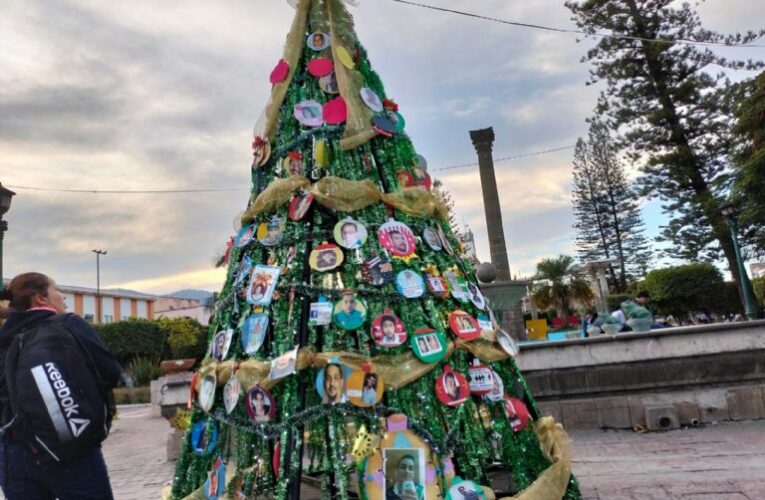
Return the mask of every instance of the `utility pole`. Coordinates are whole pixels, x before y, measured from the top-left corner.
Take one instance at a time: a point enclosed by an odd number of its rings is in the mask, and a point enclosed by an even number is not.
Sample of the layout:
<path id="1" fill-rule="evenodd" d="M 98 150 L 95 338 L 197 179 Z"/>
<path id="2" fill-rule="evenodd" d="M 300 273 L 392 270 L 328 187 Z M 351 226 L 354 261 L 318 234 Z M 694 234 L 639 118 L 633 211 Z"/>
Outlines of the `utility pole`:
<path id="1" fill-rule="evenodd" d="M 99 324 L 102 322 L 102 308 L 100 292 L 100 255 L 106 255 L 108 251 L 97 249 L 93 249 L 92 252 L 96 254 L 97 266 L 97 282 L 96 305 L 96 323 Z"/>

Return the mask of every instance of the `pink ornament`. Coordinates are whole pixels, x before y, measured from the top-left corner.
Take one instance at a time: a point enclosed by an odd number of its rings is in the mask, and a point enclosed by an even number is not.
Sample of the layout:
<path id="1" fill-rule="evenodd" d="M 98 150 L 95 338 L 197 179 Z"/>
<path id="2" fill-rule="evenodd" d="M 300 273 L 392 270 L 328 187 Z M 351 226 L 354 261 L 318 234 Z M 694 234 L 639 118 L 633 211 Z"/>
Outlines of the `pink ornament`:
<path id="1" fill-rule="evenodd" d="M 289 71 L 289 66 L 284 59 L 280 59 L 270 75 L 270 83 L 275 84 L 279 83 L 283 81 L 287 78 Z"/>
<path id="2" fill-rule="evenodd" d="M 326 123 L 332 125 L 337 125 L 346 121 L 348 112 L 346 103 L 342 97 L 339 96 L 327 102 L 323 107 L 323 118 Z"/>
<path id="3" fill-rule="evenodd" d="M 334 70 L 334 68 L 332 60 L 328 58 L 315 58 L 310 61 L 307 66 L 307 69 L 310 74 L 316 77 L 320 77 L 328 75 Z"/>

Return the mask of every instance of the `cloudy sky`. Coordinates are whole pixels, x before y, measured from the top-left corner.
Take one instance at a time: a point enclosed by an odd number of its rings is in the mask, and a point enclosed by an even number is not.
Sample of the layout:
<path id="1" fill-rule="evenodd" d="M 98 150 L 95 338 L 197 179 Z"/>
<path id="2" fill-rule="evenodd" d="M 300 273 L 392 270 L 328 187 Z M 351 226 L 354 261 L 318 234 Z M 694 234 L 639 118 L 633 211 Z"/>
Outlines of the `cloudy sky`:
<path id="1" fill-rule="evenodd" d="M 125 190 L 205 188 L 241 188 L 217 193 L 153 194 L 76 194 L 16 189 L 4 250 L 5 277 L 31 269 L 45 271 L 67 285 L 95 285 L 94 247 L 109 251 L 102 263 L 102 284 L 161 293 L 188 287 L 216 290 L 221 285 L 222 273 L 212 269 L 212 260 L 233 230 L 233 220 L 248 202 L 251 129 L 269 95 L 268 75 L 279 57 L 294 12 L 284 0 L 166 1 L 134 0 L 130 2 L 5 0 L 0 21 L 0 182 L 6 185 L 62 189 Z M 489 258 L 477 167 L 437 171 L 441 167 L 477 161 L 467 130 L 493 126 L 497 137 L 494 150 L 497 158 L 572 145 L 584 133 L 598 90 L 585 85 L 588 67 L 579 61 L 590 42 L 577 43 L 575 36 L 519 28 L 404 5 L 387 0 L 364 0 L 353 12 L 358 33 L 386 87 L 407 120 L 407 130 L 434 175 L 442 179 L 455 200 L 457 217 L 475 231 L 479 258 Z M 531 274 L 538 259 L 572 251 L 573 233 L 569 190 L 571 149 L 560 152 L 497 163 L 496 168 L 512 273 Z M 504 19 L 560 27 L 573 27 L 562 1 L 428 0 L 433 5 L 464 9 Z M 750 22 L 765 19 L 765 3 L 754 0 L 710 0 L 699 8 L 706 27 L 728 31 L 759 28 Z M 663 220 L 655 202 L 644 209 L 651 235 Z M 765 49 L 745 49 L 746 56 L 765 59 Z"/>

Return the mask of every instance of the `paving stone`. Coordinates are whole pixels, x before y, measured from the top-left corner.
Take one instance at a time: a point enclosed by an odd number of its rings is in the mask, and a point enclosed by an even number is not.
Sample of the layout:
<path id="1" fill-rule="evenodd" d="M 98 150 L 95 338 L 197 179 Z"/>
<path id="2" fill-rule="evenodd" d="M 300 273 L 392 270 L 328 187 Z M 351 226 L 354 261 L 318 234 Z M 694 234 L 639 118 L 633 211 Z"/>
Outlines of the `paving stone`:
<path id="1" fill-rule="evenodd" d="M 732 420 L 740 420 L 765 418 L 765 399 L 764 401 L 761 387 L 745 387 L 728 390 L 726 396 L 729 413 Z"/>
<path id="2" fill-rule="evenodd" d="M 610 398 L 600 398 L 596 400 L 596 405 L 598 416 L 599 427 L 604 427 L 622 429 L 627 429 L 632 427 L 631 422 L 628 401 L 626 397 L 612 397 Z"/>
<path id="3" fill-rule="evenodd" d="M 596 426 L 598 421 L 597 409 L 594 400 L 590 399 L 582 400 L 561 401 L 561 408 L 562 421 L 565 427 L 570 430 L 581 429 L 590 429 Z"/>

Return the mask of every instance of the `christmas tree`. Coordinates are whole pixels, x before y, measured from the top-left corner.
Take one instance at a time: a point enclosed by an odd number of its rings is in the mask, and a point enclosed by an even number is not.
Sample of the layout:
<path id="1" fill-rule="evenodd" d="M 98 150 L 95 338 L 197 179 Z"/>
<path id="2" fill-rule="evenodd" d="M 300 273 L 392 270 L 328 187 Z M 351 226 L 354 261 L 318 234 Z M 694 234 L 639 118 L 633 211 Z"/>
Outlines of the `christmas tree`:
<path id="1" fill-rule="evenodd" d="M 313 477 L 326 498 L 411 499 L 479 499 L 510 495 L 535 499 L 580 498 L 571 474 L 567 439 L 561 427 L 548 417 L 540 419 L 533 400 L 511 356 L 518 352 L 511 337 L 499 329 L 451 230 L 443 201 L 433 194 L 426 164 L 406 135 L 404 119 L 373 70 L 355 34 L 352 18 L 342 0 L 300 0 L 283 55 L 271 74 L 272 96 L 254 132 L 251 200 L 241 218 L 242 227 L 227 251 L 228 274 L 211 325 L 209 354 L 193 380 L 191 416 L 172 487 L 172 498 L 299 498 L 301 477 Z"/>

